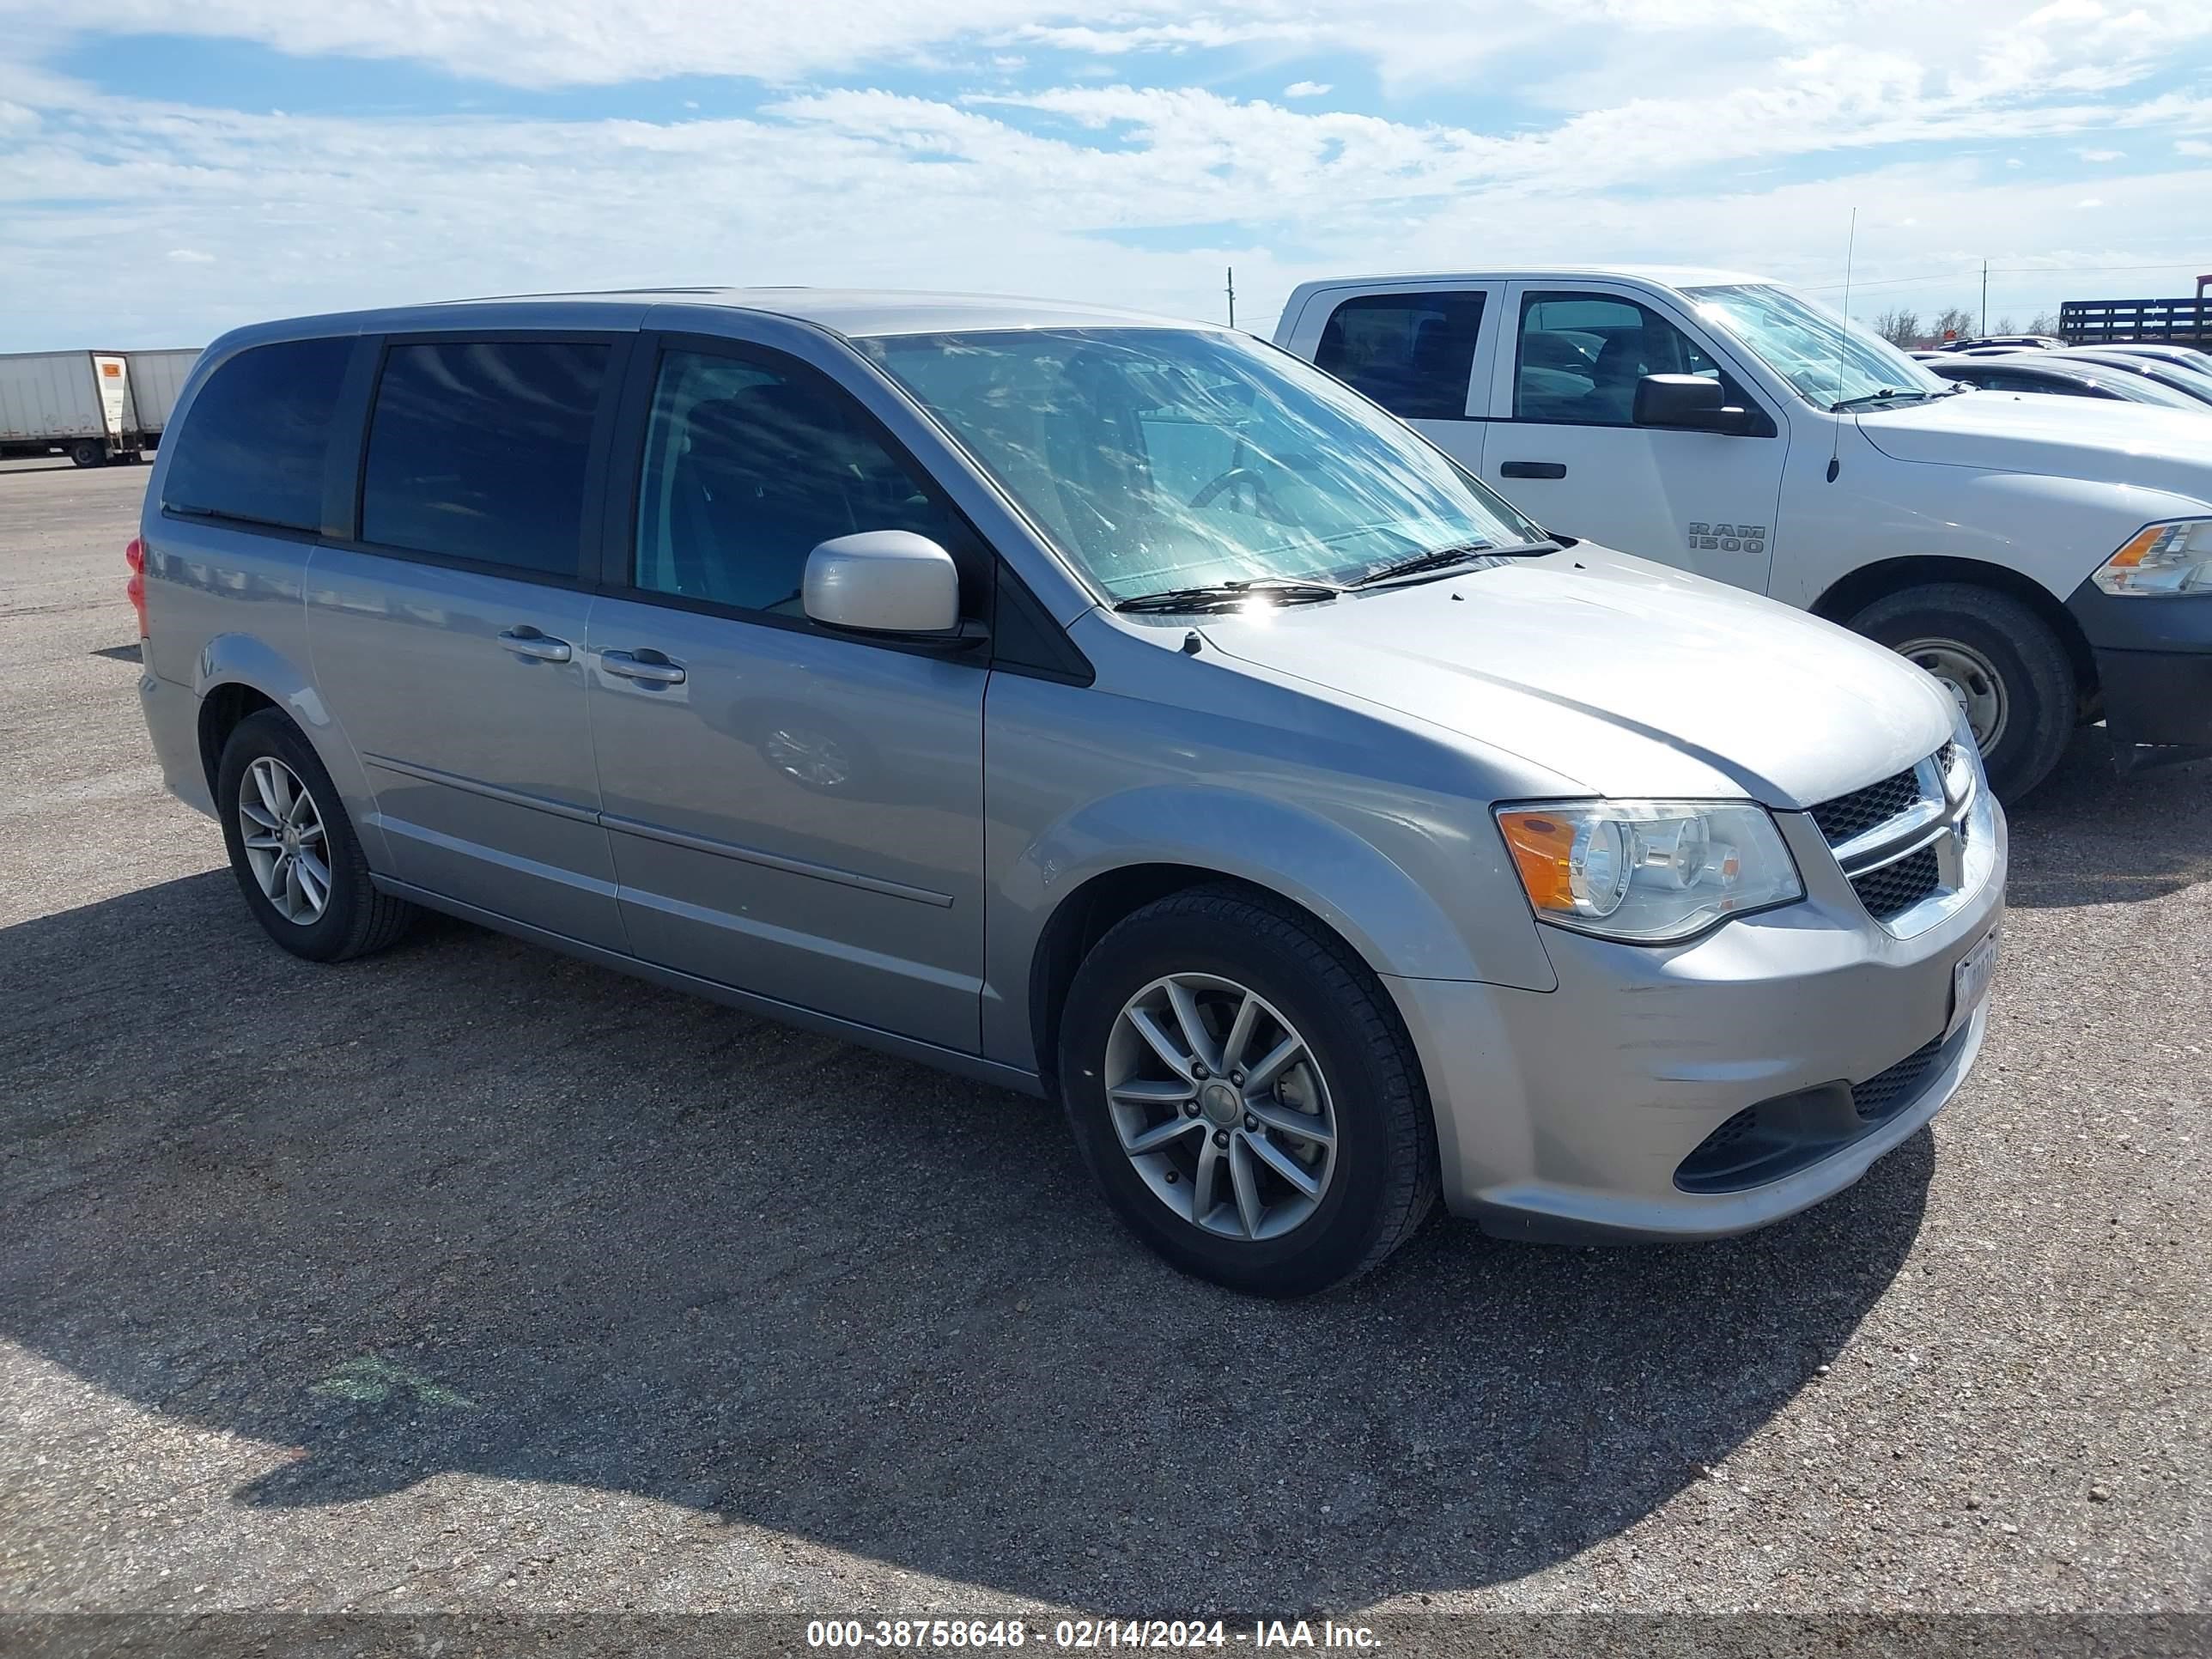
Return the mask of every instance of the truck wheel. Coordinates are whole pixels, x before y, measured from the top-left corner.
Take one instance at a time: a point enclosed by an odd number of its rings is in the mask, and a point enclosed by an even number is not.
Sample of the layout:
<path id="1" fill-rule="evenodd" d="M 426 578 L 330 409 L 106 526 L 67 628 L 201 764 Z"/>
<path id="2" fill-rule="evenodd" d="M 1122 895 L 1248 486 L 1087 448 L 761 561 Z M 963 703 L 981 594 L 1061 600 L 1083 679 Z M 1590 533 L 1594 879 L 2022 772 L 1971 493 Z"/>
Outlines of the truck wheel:
<path id="1" fill-rule="evenodd" d="M 1295 907 L 1238 888 L 1202 887 L 1169 896 L 1125 917 L 1093 948 L 1074 977 L 1061 1024 L 1059 1062 L 1066 1107 L 1085 1161 L 1123 1223 L 1180 1269 L 1237 1290 L 1276 1297 L 1316 1292 L 1371 1269 L 1413 1235 L 1434 1205 L 1438 1179 L 1425 1081 L 1402 1022 L 1378 980 L 1346 946 Z"/>
<path id="2" fill-rule="evenodd" d="M 379 951 L 398 939 L 416 915 L 415 906 L 379 892 L 335 787 L 313 750 L 287 715 L 267 708 L 240 721 L 226 743 L 218 768 L 216 800 L 230 860 L 248 907 L 270 936 L 287 951 L 312 961 L 333 962 Z"/>
<path id="3" fill-rule="evenodd" d="M 87 439 L 77 441 L 68 450 L 69 457 L 74 465 L 81 468 L 88 468 L 105 465 L 108 459 L 107 446 L 98 441 Z"/>
<path id="4" fill-rule="evenodd" d="M 1979 742 L 1991 787 L 2006 802 L 2022 799 L 2049 775 L 2063 753 L 2077 716 L 2077 685 L 2072 663 L 2055 633 L 2026 604 L 2008 595 L 1968 583 L 1937 583 L 1907 588 L 1876 601 L 1850 619 L 1852 629 L 1893 648 L 1935 676 L 1965 711 Z"/>

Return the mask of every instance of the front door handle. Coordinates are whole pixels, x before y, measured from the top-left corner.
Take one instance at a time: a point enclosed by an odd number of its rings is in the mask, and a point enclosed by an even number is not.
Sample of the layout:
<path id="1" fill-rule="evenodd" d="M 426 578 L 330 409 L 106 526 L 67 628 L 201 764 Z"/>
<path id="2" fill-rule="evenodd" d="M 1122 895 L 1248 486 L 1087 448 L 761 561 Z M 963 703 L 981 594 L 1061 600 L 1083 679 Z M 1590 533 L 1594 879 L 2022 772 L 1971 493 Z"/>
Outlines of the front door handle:
<path id="1" fill-rule="evenodd" d="M 572 647 L 568 641 L 544 635 L 527 627 L 501 632 L 498 636 L 503 648 L 520 657 L 550 662 L 568 662 L 572 656 Z"/>
<path id="2" fill-rule="evenodd" d="M 601 664 L 606 672 L 632 680 L 662 685 L 681 684 L 686 680 L 686 671 L 680 665 L 671 662 L 643 659 L 630 653 L 623 651 L 607 651 L 601 653 Z"/>
<path id="3" fill-rule="evenodd" d="M 1501 477 L 1554 480 L 1565 477 L 1567 471 L 1565 464 L 1540 461 L 1508 461 L 1500 464 L 1499 471 Z"/>

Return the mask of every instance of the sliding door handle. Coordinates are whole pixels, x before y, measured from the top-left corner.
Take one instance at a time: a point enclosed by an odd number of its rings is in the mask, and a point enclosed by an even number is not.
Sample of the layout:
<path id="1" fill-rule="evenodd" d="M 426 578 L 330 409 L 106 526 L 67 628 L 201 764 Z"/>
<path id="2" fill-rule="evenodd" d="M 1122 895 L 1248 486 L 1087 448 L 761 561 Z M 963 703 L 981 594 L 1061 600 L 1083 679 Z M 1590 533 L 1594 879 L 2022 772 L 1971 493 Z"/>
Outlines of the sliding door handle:
<path id="1" fill-rule="evenodd" d="M 560 663 L 570 661 L 573 649 L 568 641 L 543 635 L 533 629 L 525 627 L 502 632 L 497 637 L 503 648 L 518 656 L 531 659 Z"/>
<path id="2" fill-rule="evenodd" d="M 681 684 L 686 680 L 686 671 L 680 665 L 669 661 L 646 659 L 629 652 L 607 650 L 600 654 L 601 665 L 607 673 L 639 682 L 664 685 Z"/>
<path id="3" fill-rule="evenodd" d="M 1500 477 L 1553 480 L 1563 478 L 1567 475 L 1565 464 L 1543 461 L 1508 461 L 1501 464 L 1499 469 Z"/>

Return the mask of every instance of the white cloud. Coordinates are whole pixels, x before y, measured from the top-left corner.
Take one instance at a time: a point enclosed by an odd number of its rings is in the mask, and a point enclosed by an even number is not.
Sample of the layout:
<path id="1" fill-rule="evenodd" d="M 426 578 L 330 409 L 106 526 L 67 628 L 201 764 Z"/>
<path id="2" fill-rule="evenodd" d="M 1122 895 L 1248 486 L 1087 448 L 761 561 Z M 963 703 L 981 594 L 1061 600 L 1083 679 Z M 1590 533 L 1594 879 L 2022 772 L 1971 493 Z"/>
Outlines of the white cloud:
<path id="1" fill-rule="evenodd" d="M 2107 163 L 2124 159 L 2124 152 L 2117 149 L 2090 148 L 2078 148 L 2075 152 L 2083 161 L 2094 163 Z"/>
<path id="2" fill-rule="evenodd" d="M 1915 0 L 1369 0 L 1360 7 L 1316 5 L 1313 0 L 1214 0 L 1198 14 L 1180 0 L 843 0 L 804 6 L 781 0 L 320 0 L 312 6 L 289 0 L 114 0 L 58 12 L 49 0 L 0 0 L 0 20 L 12 45 L 68 32 L 181 33 L 251 40 L 300 56 L 339 53 L 426 62 L 458 75 L 533 86 L 610 83 L 679 74 L 733 75 L 779 82 L 1004 43 L 1120 57 L 1241 46 L 1265 54 L 1340 53 L 1373 63 L 1389 82 L 1456 87 L 1473 69 L 1511 52 L 1574 41 L 1573 58 L 1621 99 L 1632 85 L 1675 85 L 1685 65 L 1725 76 L 1739 65 L 1826 46 L 1881 51 L 1908 40 L 1921 63 L 1944 65 L 1954 92 L 2092 91 L 2118 84 L 2212 25 L 2200 0 L 2137 0 L 2123 14 L 2094 0 L 1987 0 L 1934 11 Z M 1665 80 L 1651 79 L 1656 52 L 1670 45 Z"/>
<path id="3" fill-rule="evenodd" d="M 1322 96 L 1333 90 L 1332 84 L 1302 79 L 1285 88 L 1283 96 L 1291 99 L 1302 99 Z"/>
<path id="4" fill-rule="evenodd" d="M 2078 200 L 2072 204 L 2075 210 L 2095 210 L 2102 208 L 2106 204 L 2102 198 L 2092 197 Z"/>
<path id="5" fill-rule="evenodd" d="M 261 0 L 204 0 L 171 26 L 234 30 L 309 51 L 317 39 L 442 63 L 482 47 L 487 65 L 520 81 L 656 73 L 657 52 L 708 74 L 741 59 L 757 76 L 927 50 L 968 66 L 965 95 L 921 97 L 814 74 L 749 118 L 646 121 L 249 114 L 109 96 L 40 70 L 28 57 L 0 64 L 0 346 L 201 337 L 248 318 L 466 293 L 683 282 L 853 283 L 1048 292 L 1216 315 L 1221 264 L 1236 264 L 1242 318 L 1264 321 L 1297 280 L 1340 270 L 1547 258 L 1727 264 L 1820 283 L 1836 275 L 1850 209 L 1860 206 L 1859 277 L 1869 283 L 1974 262 L 2096 267 L 2198 258 L 2179 238 L 2202 218 L 2205 169 L 2100 172 L 2095 245 L 2057 249 L 2081 191 L 2028 172 L 2014 148 L 2141 133 L 2185 156 L 2211 154 L 2212 112 L 2197 99 L 2140 88 L 2124 52 L 2083 46 L 2098 75 L 2062 88 L 2021 67 L 2016 40 L 2084 33 L 2078 18 L 2001 3 L 1954 9 L 1907 33 L 1899 0 L 1534 0 L 1515 7 L 1374 0 L 1404 40 L 1368 54 L 1387 77 L 1419 54 L 1498 52 L 1573 21 L 1583 71 L 1552 86 L 1558 114 L 1486 125 L 1476 102 L 1456 121 L 1415 122 L 1314 105 L 1230 98 L 1202 88 L 1147 85 L 1206 31 L 1249 33 L 1272 52 L 1358 32 L 1302 0 L 1225 0 L 1200 14 L 1123 0 L 1105 22 L 1061 16 L 1052 0 L 864 0 L 820 10 L 818 41 L 780 8 L 661 5 L 634 39 L 635 0 L 414 0 L 415 32 L 389 27 L 392 7 L 334 0 L 319 10 Z M 994 59 L 1003 44 L 1072 27 L 1113 35 L 1055 87 L 1024 86 Z M 2056 275 L 2000 301 L 2031 311 L 2062 291 Z M 136 250 L 172 249 L 156 285 L 132 275 Z M 1723 68 L 1655 75 L 1704 46 Z M 1948 147 L 1950 161 L 1900 164 L 1905 145 Z M 100 14 L 149 15 L 153 0 L 109 0 Z M 485 31 L 489 17 L 518 31 L 511 55 Z M 1080 83 L 1086 66 L 1119 84 Z"/>

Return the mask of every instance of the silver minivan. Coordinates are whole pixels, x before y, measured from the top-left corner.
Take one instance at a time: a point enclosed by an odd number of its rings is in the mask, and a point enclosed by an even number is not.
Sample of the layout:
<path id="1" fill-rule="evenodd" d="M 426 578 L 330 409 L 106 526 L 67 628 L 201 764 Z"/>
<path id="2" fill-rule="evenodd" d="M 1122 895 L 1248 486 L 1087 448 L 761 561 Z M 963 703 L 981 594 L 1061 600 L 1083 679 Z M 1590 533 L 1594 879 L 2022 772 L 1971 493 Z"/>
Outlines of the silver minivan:
<path id="1" fill-rule="evenodd" d="M 1122 1220 L 1182 1268 L 1251 1291 L 1309 1292 L 1374 1266 L 1443 1204 L 1509 1237 L 1698 1238 L 1766 1224 L 1834 1193 L 1927 1121 L 1958 1087 L 1981 1042 L 2002 905 L 2005 825 L 1955 705 L 1926 674 L 1880 647 L 1785 606 L 1543 530 L 1358 393 L 1246 335 L 1093 308 L 997 299 L 769 289 L 534 297 L 324 317 L 237 331 L 200 359 L 152 474 L 130 582 L 143 638 L 143 709 L 170 788 L 219 820 L 247 908 L 280 945 L 325 963 L 387 946 L 425 905 L 660 981 L 1064 1103 L 1082 1152 Z"/>

